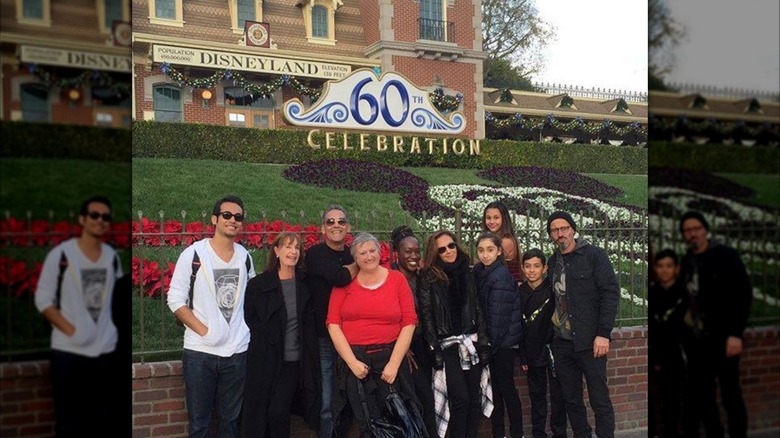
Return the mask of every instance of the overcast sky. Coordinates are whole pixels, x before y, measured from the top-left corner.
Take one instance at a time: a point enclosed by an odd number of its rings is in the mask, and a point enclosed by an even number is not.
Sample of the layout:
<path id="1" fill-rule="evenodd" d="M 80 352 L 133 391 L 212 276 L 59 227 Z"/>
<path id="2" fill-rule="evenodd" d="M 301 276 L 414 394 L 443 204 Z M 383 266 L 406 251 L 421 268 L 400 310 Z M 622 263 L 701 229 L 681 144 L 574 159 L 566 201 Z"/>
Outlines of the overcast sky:
<path id="1" fill-rule="evenodd" d="M 562 84 L 642 92 L 647 92 L 647 0 L 536 0 L 535 4 L 542 18 L 556 28 L 557 40 L 550 43 L 546 49 L 546 68 L 533 79 L 538 82 Z"/>
<path id="2" fill-rule="evenodd" d="M 780 87 L 780 2 L 776 0 L 679 0 L 667 2 L 675 19 L 686 27 L 687 37 L 676 49 L 676 65 L 669 77 L 671 82 L 744 88 L 755 90 L 778 91 Z"/>

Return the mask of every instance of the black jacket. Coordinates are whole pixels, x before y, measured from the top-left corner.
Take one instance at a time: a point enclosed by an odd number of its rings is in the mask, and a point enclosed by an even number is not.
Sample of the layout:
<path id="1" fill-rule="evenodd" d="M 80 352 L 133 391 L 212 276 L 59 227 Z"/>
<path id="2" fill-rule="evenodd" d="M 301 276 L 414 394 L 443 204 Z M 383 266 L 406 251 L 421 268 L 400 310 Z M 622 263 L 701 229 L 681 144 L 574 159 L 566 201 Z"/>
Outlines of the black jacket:
<path id="1" fill-rule="evenodd" d="M 487 268 L 481 263 L 477 263 L 473 270 L 475 276 L 478 294 L 485 313 L 487 332 L 490 339 L 493 354 L 500 348 L 509 348 L 519 344 L 522 336 L 522 313 L 520 297 L 517 288 L 517 284 L 509 269 L 503 263 L 495 262 Z"/>
<path id="2" fill-rule="evenodd" d="M 345 266 L 355 262 L 347 247 L 340 251 L 336 251 L 328 247 L 326 243 L 320 243 L 309 248 L 305 254 L 306 272 L 305 282 L 311 295 L 316 323 L 315 329 L 319 338 L 330 338 L 325 324 L 330 296 L 333 287 L 343 287 L 350 283 L 352 279 L 350 272 Z"/>
<path id="3" fill-rule="evenodd" d="M 689 329 L 684 325 L 683 318 L 688 305 L 687 294 L 679 280 L 668 289 L 664 289 L 659 283 L 651 284 L 648 294 L 648 356 L 651 363 L 660 364 L 669 360 L 679 359 L 681 345 L 684 335 Z"/>
<path id="4" fill-rule="evenodd" d="M 744 265 L 737 251 L 731 248 L 710 240 L 708 249 L 704 253 L 696 255 L 690 252 L 685 255 L 682 262 L 682 274 L 691 304 L 696 304 L 704 325 L 704 336 L 713 339 L 724 339 L 729 336 L 742 337 L 752 305 L 752 287 Z M 693 280 L 696 273 L 698 277 L 698 297 L 691 296 Z"/>
<path id="5" fill-rule="evenodd" d="M 464 276 L 466 284 L 462 286 L 468 295 L 462 314 L 463 328 L 462 333 L 452 333 L 449 288 L 448 283 L 437 279 L 431 272 L 426 270 L 418 277 L 418 296 L 420 301 L 421 317 L 423 325 L 423 335 L 431 350 L 438 349 L 439 340 L 455 335 L 477 333 L 478 337 L 478 346 L 485 347 L 490 346 L 483 309 L 477 298 L 477 294 L 472 272 Z"/>
<path id="6" fill-rule="evenodd" d="M 247 366 L 248 370 L 244 388 L 243 426 L 247 436 L 263 436 L 267 423 L 266 414 L 269 404 L 273 402 L 273 392 L 284 362 L 284 346 L 287 318 L 287 312 L 281 284 L 277 272 L 266 271 L 248 282 L 244 306 L 244 319 L 250 330 L 251 337 L 248 349 Z M 296 303 L 299 327 L 299 340 L 301 348 L 299 393 L 295 399 L 292 411 L 302 416 L 313 430 L 318 430 L 321 392 L 318 345 L 314 324 L 315 320 L 309 293 L 302 279 L 302 273 L 296 273 Z"/>
<path id="7" fill-rule="evenodd" d="M 586 240 L 577 239 L 573 252 L 563 255 L 557 250 L 550 258 L 548 263 L 553 286 L 559 278 L 561 265 L 565 267 L 566 279 L 566 293 L 575 351 L 585 351 L 593 348 L 593 341 L 597 335 L 609 339 L 613 329 L 620 298 L 620 292 L 614 270 L 605 251 L 601 248 L 591 245 Z"/>
<path id="8" fill-rule="evenodd" d="M 518 290 L 521 297 L 521 305 L 524 317 L 523 344 L 525 348 L 521 352 L 519 360 L 521 364 L 537 367 L 550 365 L 550 352 L 546 346 L 552 342 L 553 336 L 553 327 L 551 318 L 555 309 L 554 298 L 548 277 L 535 289 L 531 288 L 527 282 L 523 283 Z"/>

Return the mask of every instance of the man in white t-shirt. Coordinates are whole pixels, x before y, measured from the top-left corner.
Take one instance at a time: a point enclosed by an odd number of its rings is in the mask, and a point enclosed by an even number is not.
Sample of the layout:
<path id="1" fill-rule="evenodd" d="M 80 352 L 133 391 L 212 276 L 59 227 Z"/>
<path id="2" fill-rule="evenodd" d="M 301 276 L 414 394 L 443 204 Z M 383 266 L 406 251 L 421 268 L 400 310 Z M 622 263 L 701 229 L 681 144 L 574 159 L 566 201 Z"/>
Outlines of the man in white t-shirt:
<path id="1" fill-rule="evenodd" d="M 110 246 L 101 241 L 109 229 L 112 217 L 110 200 L 102 196 L 94 196 L 83 202 L 80 211 L 79 222 L 83 229 L 80 237 L 66 240 L 51 250 L 45 259 L 35 294 L 35 306 L 52 325 L 50 370 L 57 436 L 88 436 L 105 430 L 107 417 L 113 407 L 107 401 L 112 397 L 106 391 L 108 381 L 115 377 L 110 375 L 111 370 L 115 370 L 117 335 L 111 312 L 114 284 L 123 275 L 117 254 Z"/>
<path id="2" fill-rule="evenodd" d="M 243 314 L 244 295 L 247 281 L 255 276 L 252 260 L 245 248 L 234 241 L 243 226 L 244 214 L 243 203 L 239 197 L 228 196 L 217 201 L 212 212 L 212 223 L 215 227 L 214 236 L 194 243 L 183 251 L 176 264 L 167 297 L 168 307 L 185 326 L 183 358 L 186 403 L 189 419 L 189 437 L 210 437 L 210 422 L 212 410 L 216 407 L 219 437 L 238 437 L 239 418 L 243 399 L 247 352 L 250 336 Z"/>

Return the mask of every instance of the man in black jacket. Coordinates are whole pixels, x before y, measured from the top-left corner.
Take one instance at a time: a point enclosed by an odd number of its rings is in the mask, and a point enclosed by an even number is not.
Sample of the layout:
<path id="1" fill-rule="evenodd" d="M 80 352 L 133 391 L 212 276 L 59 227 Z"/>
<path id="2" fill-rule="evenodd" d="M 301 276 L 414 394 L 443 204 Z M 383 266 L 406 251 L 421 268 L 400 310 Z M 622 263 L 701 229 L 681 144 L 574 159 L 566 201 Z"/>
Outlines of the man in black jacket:
<path id="1" fill-rule="evenodd" d="M 685 339 L 685 348 L 695 402 L 685 402 L 685 423 L 686 435 L 698 436 L 700 418 L 703 422 L 708 437 L 723 437 L 724 433 L 715 397 L 716 392 L 715 379 L 720 382 L 721 398 L 728 417 L 729 438 L 741 438 L 747 435 L 747 415 L 739 381 L 739 358 L 743 350 L 742 336 L 749 316 L 752 299 L 752 288 L 744 265 L 736 251 L 708 238 L 709 224 L 700 212 L 688 212 L 680 219 L 680 231 L 689 249 L 682 262 L 682 277 L 688 293 L 689 307 L 684 319 L 690 330 Z"/>
<path id="2" fill-rule="evenodd" d="M 582 378 L 584 374 L 588 387 L 590 404 L 595 414 L 597 438 L 614 437 L 615 419 L 607 385 L 606 368 L 606 356 L 609 350 L 610 335 L 615 321 L 620 294 L 614 270 L 604 249 L 589 244 L 585 239 L 575 239 L 576 225 L 570 214 L 558 210 L 547 218 L 547 231 L 557 248 L 549 261 L 552 287 L 555 293 L 555 311 L 552 317 L 554 333 L 553 352 L 557 374 L 561 384 L 567 412 L 575 438 L 592 436 L 583 399 Z"/>
<path id="3" fill-rule="evenodd" d="M 345 248 L 345 240 L 350 230 L 350 226 L 346 211 L 340 205 L 329 205 L 322 217 L 322 233 L 324 242 L 313 246 L 306 251 L 305 260 L 307 274 L 305 280 L 312 300 L 317 334 L 319 341 L 320 368 L 322 393 L 319 438 L 331 438 L 333 434 L 334 420 L 331 413 L 331 404 L 333 389 L 333 369 L 336 353 L 325 325 L 330 295 L 334 286 L 341 287 L 347 285 L 357 273 L 358 269 L 348 248 Z"/>

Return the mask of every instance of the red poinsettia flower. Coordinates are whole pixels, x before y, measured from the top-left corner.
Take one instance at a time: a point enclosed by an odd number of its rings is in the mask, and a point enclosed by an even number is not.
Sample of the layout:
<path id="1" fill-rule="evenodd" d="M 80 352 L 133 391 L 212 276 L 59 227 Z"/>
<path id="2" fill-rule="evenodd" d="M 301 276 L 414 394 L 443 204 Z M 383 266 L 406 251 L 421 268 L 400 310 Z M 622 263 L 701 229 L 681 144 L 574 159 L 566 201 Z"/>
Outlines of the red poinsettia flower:
<path id="1" fill-rule="evenodd" d="M 181 233 L 183 228 L 181 222 L 173 220 L 169 220 L 164 223 L 163 229 L 165 233 L 164 242 L 172 246 L 178 246 L 182 241 L 182 237 Z"/>
<path id="2" fill-rule="evenodd" d="M 3 222 L 3 232 L 8 233 L 19 234 L 13 238 L 11 242 L 12 246 L 27 246 L 28 237 L 20 234 L 26 231 L 26 223 L 15 218 L 11 217 L 4 221 Z"/>
<path id="3" fill-rule="evenodd" d="M 142 271 L 143 275 L 143 282 L 142 287 L 146 296 L 153 297 L 160 293 L 161 286 L 160 282 L 161 274 L 158 262 L 154 261 L 143 260 L 143 267 Z"/>
<path id="4" fill-rule="evenodd" d="M 319 243 L 320 233 L 320 228 L 315 225 L 311 225 L 304 228 L 304 237 L 303 235 L 305 249 L 308 250 L 310 247 Z"/>
<path id="5" fill-rule="evenodd" d="M 170 288 L 170 284 L 175 266 L 175 264 L 171 262 L 167 263 L 168 268 L 163 272 L 162 277 L 162 283 L 163 291 L 167 294 Z"/>
<path id="6" fill-rule="evenodd" d="M 193 222 L 186 224 L 185 229 L 186 236 L 185 241 L 188 246 L 195 242 L 202 239 L 203 237 L 204 224 L 201 222 Z"/>
<path id="7" fill-rule="evenodd" d="M 253 223 L 244 225 L 244 236 L 246 240 L 246 246 L 256 248 L 262 248 L 263 244 L 263 238 L 262 233 L 264 229 L 264 222 L 257 222 Z"/>
<path id="8" fill-rule="evenodd" d="M 126 222 L 119 223 L 112 224 L 112 245 L 116 248 L 129 248 L 131 241 L 131 227 L 130 223 Z"/>
<path id="9" fill-rule="evenodd" d="M 160 246 L 160 228 L 158 222 L 149 220 L 148 218 L 144 217 L 141 222 L 139 232 L 144 234 L 144 238 L 143 240 L 146 245 L 155 246 Z"/>
<path id="10" fill-rule="evenodd" d="M 46 246 L 50 238 L 49 231 L 50 226 L 48 221 L 39 219 L 32 221 L 30 229 L 31 233 L 30 240 L 32 245 L 37 246 Z"/>
<path id="11" fill-rule="evenodd" d="M 385 242 L 380 242 L 380 265 L 389 268 L 391 262 L 390 260 L 392 251 L 389 243 Z"/>

